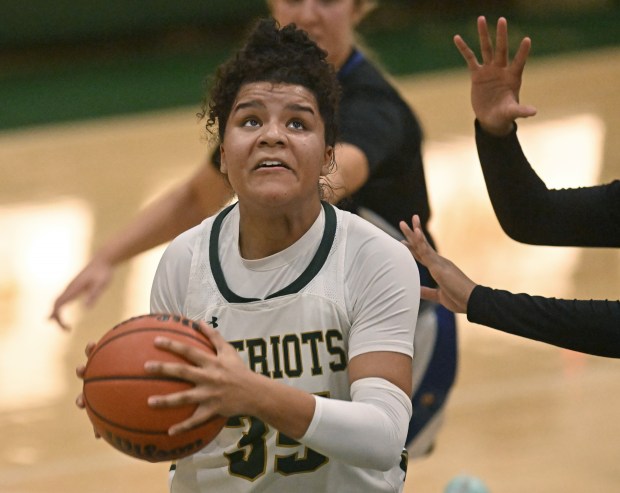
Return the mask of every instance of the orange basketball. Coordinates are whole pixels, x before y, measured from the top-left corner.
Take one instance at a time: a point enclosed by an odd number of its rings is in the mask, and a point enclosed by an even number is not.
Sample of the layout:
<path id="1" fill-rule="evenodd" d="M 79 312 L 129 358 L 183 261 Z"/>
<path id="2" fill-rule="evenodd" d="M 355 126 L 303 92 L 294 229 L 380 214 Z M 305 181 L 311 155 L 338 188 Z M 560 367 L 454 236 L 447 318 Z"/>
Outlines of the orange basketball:
<path id="1" fill-rule="evenodd" d="M 95 429 L 104 440 L 120 451 L 133 457 L 153 462 L 174 460 L 194 453 L 206 446 L 220 431 L 226 422 L 224 417 L 216 417 L 201 425 L 181 434 L 170 436 L 167 431 L 171 425 L 181 422 L 193 414 L 196 404 L 166 409 L 151 408 L 147 402 L 149 396 L 166 394 L 191 388 L 192 384 L 185 381 L 146 373 L 143 366 L 147 360 L 188 363 L 179 356 L 155 347 L 154 338 L 161 335 L 214 353 L 213 345 L 200 331 L 197 322 L 181 317 L 165 314 L 151 314 L 131 318 L 115 326 L 101 338 L 88 359 L 83 380 L 83 397 L 87 413 Z"/>

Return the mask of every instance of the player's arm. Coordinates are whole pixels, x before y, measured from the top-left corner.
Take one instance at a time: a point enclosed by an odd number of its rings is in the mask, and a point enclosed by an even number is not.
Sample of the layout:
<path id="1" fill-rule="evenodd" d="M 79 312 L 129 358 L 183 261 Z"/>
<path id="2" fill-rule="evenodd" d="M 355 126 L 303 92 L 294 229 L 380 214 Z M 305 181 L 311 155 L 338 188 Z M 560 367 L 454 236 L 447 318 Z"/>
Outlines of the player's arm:
<path id="1" fill-rule="evenodd" d="M 439 286 L 435 289 L 422 288 L 422 298 L 440 303 L 452 311 L 466 313 L 469 321 L 526 338 L 589 354 L 616 358 L 620 357 L 620 301 L 602 300 L 570 300 L 532 296 L 524 293 L 516 294 L 479 285 L 472 281 L 452 262 L 436 253 L 428 243 L 421 229 L 418 216 L 413 216 L 411 229 L 404 221 L 400 226 L 407 239 L 408 246 L 415 258 L 428 268 Z"/>
<path id="2" fill-rule="evenodd" d="M 348 371 L 351 382 L 351 401 L 340 400 L 316 396 L 255 373 L 246 382 L 246 393 L 251 399 L 245 410 L 292 438 L 324 455 L 355 466 L 388 471 L 399 462 L 407 433 L 407 426 L 411 417 L 412 356 L 394 352 L 370 352 L 354 357 L 349 363 Z"/>
<path id="3" fill-rule="evenodd" d="M 299 441 L 319 452 L 361 467 L 386 470 L 398 463 L 404 445 L 411 416 L 412 370 L 413 342 L 420 297 L 419 272 L 408 251 L 387 235 L 372 236 L 370 225 L 363 221 L 355 221 L 349 226 L 345 270 L 349 315 L 353 323 L 349 335 L 349 377 L 351 384 L 351 402 L 315 396 L 316 406 L 311 424 Z"/>
<path id="4" fill-rule="evenodd" d="M 315 406 L 312 419 L 300 442 L 323 454 L 357 466 L 381 470 L 388 470 L 398 463 L 407 436 L 408 424 L 412 415 L 411 395 L 412 383 L 412 361 L 411 356 L 395 352 L 370 352 L 354 357 L 349 364 L 349 372 L 351 380 L 351 402 L 314 396 Z"/>
<path id="5" fill-rule="evenodd" d="M 205 163 L 196 174 L 188 180 L 153 202 L 137 215 L 132 221 L 101 248 L 97 256 L 104 259 L 113 266 L 151 248 L 171 240 L 184 231 L 200 223 L 204 218 L 217 212 L 234 196 L 224 176 L 211 163 Z"/>
<path id="6" fill-rule="evenodd" d="M 577 300 L 549 298 L 521 293 L 516 294 L 503 290 L 494 289 L 482 286 L 477 286 L 472 292 L 467 305 L 467 316 L 469 321 L 490 327 L 498 330 L 571 350 L 604 357 L 620 358 L 620 300 Z"/>
<path id="7" fill-rule="evenodd" d="M 113 266 L 149 249 L 171 240 L 182 232 L 198 224 L 206 217 L 218 211 L 233 195 L 223 176 L 211 164 L 206 164 L 188 180 L 154 201 L 137 215 L 132 221 L 109 240 L 97 253 L 94 257 Z"/>
<path id="8" fill-rule="evenodd" d="M 68 285 L 55 301 L 50 318 L 55 319 L 64 329 L 68 328 L 61 316 L 61 309 L 67 303 L 83 295 L 87 306 L 92 305 L 108 285 L 115 267 L 120 263 L 138 254 L 172 239 L 180 233 L 197 224 L 207 216 L 213 214 L 227 203 L 233 196 L 231 189 L 222 174 L 210 163 L 206 163 L 195 175 L 148 206 L 100 248 L 84 268 Z"/>
<path id="9" fill-rule="evenodd" d="M 406 438 L 408 426 L 411 417 L 412 369 L 413 342 L 420 297 L 418 270 L 409 253 L 405 248 L 386 235 L 372 236 L 371 226 L 363 221 L 357 220 L 349 226 L 345 270 L 349 316 L 353 323 L 349 333 L 349 358 L 348 367 L 351 401 L 311 396 L 315 403 L 310 422 L 306 423 L 307 413 L 291 436 L 319 453 L 356 466 L 388 471 L 399 461 Z M 301 426 L 307 427 L 300 437 Z M 280 426 L 293 425 L 282 422 Z M 304 407 L 306 414 L 310 407 Z"/>
<path id="10" fill-rule="evenodd" d="M 411 416 L 411 356 L 392 352 L 364 354 L 350 360 L 349 372 L 353 381 L 351 387 L 351 401 L 322 398 L 254 372 L 242 361 L 237 352 L 219 333 L 207 325 L 202 328 L 218 352 L 214 355 L 167 338 L 156 340 L 156 345 L 162 349 L 177 353 L 192 364 L 148 362 L 145 367 L 147 371 L 193 382 L 196 386 L 189 391 L 149 398 L 149 406 L 164 408 L 197 403 L 198 408 L 192 417 L 172 427 L 169 432 L 176 434 L 194 427 L 216 415 L 231 416 L 251 414 L 279 431 L 322 454 L 355 466 L 384 470 L 388 470 L 398 464 L 407 433 L 407 425 Z M 400 386 L 393 384 L 389 379 L 396 380 Z"/>

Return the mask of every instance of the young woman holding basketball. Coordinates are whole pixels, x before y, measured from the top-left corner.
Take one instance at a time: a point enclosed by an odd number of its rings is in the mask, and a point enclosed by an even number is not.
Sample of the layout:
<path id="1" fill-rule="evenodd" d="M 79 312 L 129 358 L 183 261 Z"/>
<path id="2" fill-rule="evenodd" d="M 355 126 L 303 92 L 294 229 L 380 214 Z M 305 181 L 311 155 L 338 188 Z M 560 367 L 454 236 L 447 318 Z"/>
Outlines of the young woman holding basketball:
<path id="1" fill-rule="evenodd" d="M 337 165 L 329 177 L 331 192 L 326 200 L 366 219 L 398 239 L 404 238 L 399 229 L 399 221 L 415 212 L 420 215 L 423 230 L 433 243 L 426 226 L 430 213 L 422 157 L 422 130 L 410 107 L 356 44 L 356 27 L 378 2 L 371 0 L 268 0 L 268 4 L 275 19 L 282 25 L 294 23 L 308 34 L 328 54 L 327 59 L 336 69 L 341 88 L 338 141 L 335 150 Z M 62 326 L 61 306 L 84 294 L 88 304 L 92 303 L 107 285 L 115 265 L 138 253 L 165 242 L 220 210 L 233 198 L 234 194 L 222 173 L 210 157 L 194 177 L 153 204 L 99 250 L 85 268 L 56 300 L 52 315 Z M 453 314 L 438 304 L 423 302 L 417 332 L 413 405 L 414 411 L 407 440 L 410 457 L 422 457 L 431 450 L 441 424 L 444 408 L 455 378 L 457 359 L 455 318 Z M 419 265 L 422 285 L 434 287 L 435 283 L 424 266 Z"/>
<path id="2" fill-rule="evenodd" d="M 205 322 L 204 331 L 216 347 L 217 356 L 163 337 L 157 347 L 180 354 L 193 364 L 150 362 L 145 367 L 150 373 L 192 381 L 196 388 L 175 394 L 150 397 L 151 406 L 163 408 L 195 403 L 199 406 L 192 417 L 170 429 L 172 433 L 182 432 L 219 414 L 230 418 L 225 429 L 202 451 L 178 461 L 170 490 L 176 493 L 208 491 L 400 491 L 405 481 L 401 457 L 411 413 L 413 339 L 419 302 L 419 275 L 406 247 L 358 217 L 321 201 L 321 178 L 333 167 L 338 86 L 334 73 L 321 51 L 303 32 L 290 25 L 281 29 L 271 20 L 260 21 L 244 47 L 218 71 L 205 113 L 208 128 L 218 127 L 222 169 L 239 201 L 173 240 L 163 255 L 154 280 L 151 298 L 152 312 L 176 313 Z"/>

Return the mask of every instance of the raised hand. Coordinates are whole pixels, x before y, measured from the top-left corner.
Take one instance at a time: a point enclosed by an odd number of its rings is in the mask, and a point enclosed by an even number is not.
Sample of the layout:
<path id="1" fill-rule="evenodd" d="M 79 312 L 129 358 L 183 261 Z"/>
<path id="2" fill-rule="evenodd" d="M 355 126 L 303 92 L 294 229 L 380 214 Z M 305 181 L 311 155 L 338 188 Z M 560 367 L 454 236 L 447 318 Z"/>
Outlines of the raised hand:
<path id="1" fill-rule="evenodd" d="M 520 104 L 519 99 L 523 71 L 531 48 L 531 41 L 529 37 L 523 38 L 513 60 L 509 61 L 507 22 L 505 18 L 500 17 L 497 23 L 496 38 L 494 47 L 489 33 L 485 17 L 479 16 L 477 22 L 482 60 L 481 65 L 474 53 L 460 35 L 454 36 L 454 43 L 467 63 L 471 78 L 471 100 L 473 109 L 477 119 L 484 130 L 494 135 L 500 136 L 507 135 L 513 128 L 513 124 L 516 119 L 530 117 L 536 115 L 536 109 L 532 106 Z"/>

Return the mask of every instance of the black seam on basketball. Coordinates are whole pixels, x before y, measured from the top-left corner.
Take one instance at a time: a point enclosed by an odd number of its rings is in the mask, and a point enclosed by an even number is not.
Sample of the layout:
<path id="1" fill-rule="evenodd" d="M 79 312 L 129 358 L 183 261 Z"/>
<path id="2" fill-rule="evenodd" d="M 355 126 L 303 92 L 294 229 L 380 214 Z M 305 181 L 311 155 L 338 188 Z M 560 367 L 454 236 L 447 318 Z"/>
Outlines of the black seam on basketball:
<path id="1" fill-rule="evenodd" d="M 106 424 L 110 425 L 122 430 L 134 433 L 138 433 L 148 435 L 168 435 L 168 430 L 159 431 L 155 431 L 139 429 L 134 428 L 121 425 L 103 416 L 94 409 L 89 403 L 87 398 L 85 394 L 83 394 L 84 403 L 90 412 L 94 415 L 100 420 Z M 200 423 L 186 430 L 187 432 L 192 431 L 201 427 L 204 425 L 208 424 L 213 420 L 217 419 L 217 416 L 214 417 L 205 422 Z"/>
<path id="2" fill-rule="evenodd" d="M 101 421 L 106 424 L 127 432 L 136 433 L 147 435 L 168 435 L 168 430 L 157 431 L 147 430 L 129 427 L 121 425 L 103 416 L 99 413 L 89 404 L 87 399 L 84 394 L 84 402 L 90 412 L 94 415 Z"/>
<path id="3" fill-rule="evenodd" d="M 184 331 L 172 328 L 152 327 L 143 327 L 130 330 L 126 332 L 111 337 L 102 344 L 97 344 L 94 351 L 88 358 L 92 358 L 101 349 L 114 340 L 133 334 L 141 332 L 155 331 L 165 333 L 172 333 L 180 335 L 196 341 L 207 348 L 213 350 L 213 348 L 208 341 L 203 338 L 197 337 Z"/>
<path id="4" fill-rule="evenodd" d="M 157 314 L 142 314 L 144 315 L 140 315 L 132 317 L 121 322 L 120 322 L 114 326 L 109 330 L 114 330 L 122 326 L 123 325 L 133 321 L 146 318 L 151 318 L 156 317 L 159 315 Z"/>
<path id="5" fill-rule="evenodd" d="M 153 381 L 157 381 L 177 383 L 186 383 L 191 385 L 191 382 L 180 378 L 172 377 L 157 376 L 123 375 L 114 375 L 110 376 L 106 376 L 92 377 L 84 378 L 84 384 L 96 382 L 115 380 L 130 380 Z"/>

